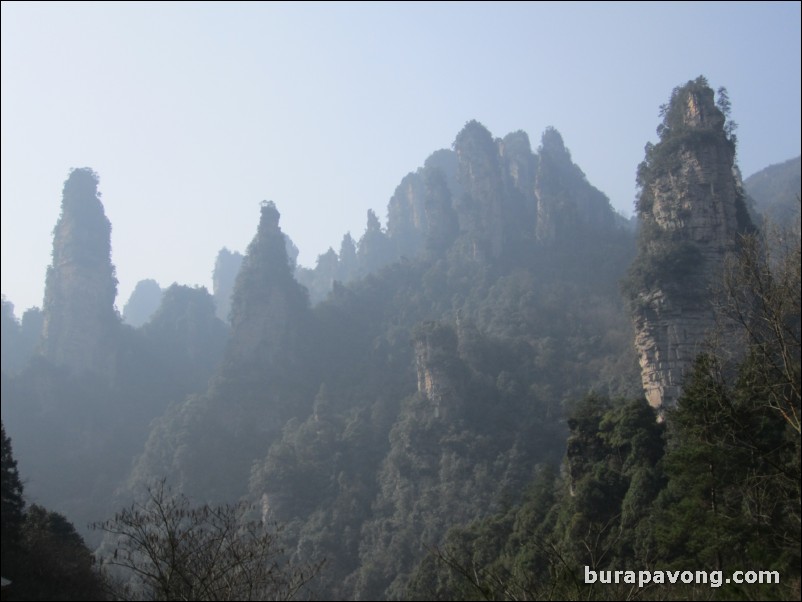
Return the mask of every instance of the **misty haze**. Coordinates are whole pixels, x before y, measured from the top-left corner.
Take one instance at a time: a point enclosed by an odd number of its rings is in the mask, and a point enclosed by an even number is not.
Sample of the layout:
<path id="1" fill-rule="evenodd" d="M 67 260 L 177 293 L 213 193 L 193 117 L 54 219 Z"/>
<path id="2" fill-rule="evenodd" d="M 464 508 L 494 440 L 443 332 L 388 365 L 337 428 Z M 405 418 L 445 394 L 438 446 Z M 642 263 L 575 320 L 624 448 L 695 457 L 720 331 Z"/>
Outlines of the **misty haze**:
<path id="1" fill-rule="evenodd" d="M 801 586 L 800 345 L 800 7 L 797 3 L 668 5 L 365 5 L 253 4 L 65 5 L 2 3 L 3 302 L 2 306 L 2 600 L 799 599 Z M 597 81 L 617 60 L 616 32 L 641 45 L 623 80 Z M 598 36 L 606 28 L 604 45 L 568 48 L 556 41 Z M 600 62 L 584 76 L 556 66 Z M 696 55 L 684 55 L 684 34 L 698 41 Z M 772 90 L 759 83 L 769 65 L 775 71 Z M 747 45 L 763 64 L 744 59 Z"/>

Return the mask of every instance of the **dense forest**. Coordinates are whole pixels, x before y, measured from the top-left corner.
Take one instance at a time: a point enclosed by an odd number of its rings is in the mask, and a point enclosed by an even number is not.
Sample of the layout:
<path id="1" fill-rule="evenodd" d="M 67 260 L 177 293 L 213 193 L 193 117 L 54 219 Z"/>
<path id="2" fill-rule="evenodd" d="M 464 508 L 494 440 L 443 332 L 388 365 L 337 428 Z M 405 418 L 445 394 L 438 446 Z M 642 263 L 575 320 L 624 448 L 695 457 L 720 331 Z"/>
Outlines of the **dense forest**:
<path id="1" fill-rule="evenodd" d="M 110 253 L 111 226 L 99 197 L 99 175 L 89 168 L 74 169 L 65 182 L 42 309 L 30 309 L 18 320 L 4 296 L 2 310 L 2 405 L 3 599 L 793 599 L 800 597 L 800 246 L 799 159 L 772 167 L 742 182 L 735 159 L 737 142 L 726 90 L 713 91 L 702 77 L 675 88 L 660 112 L 657 143 L 649 143 L 637 172 L 637 214 L 631 221 L 614 212 L 608 198 L 588 181 L 555 128 L 546 129 L 536 149 L 522 130 L 497 139 L 478 121 L 467 122 L 450 149 L 437 150 L 401 181 L 388 203 L 385 227 L 372 210 L 359 240 L 347 234 L 311 268 L 297 265 L 298 250 L 281 228 L 279 203 L 262 202 L 253 240 L 243 253 L 222 248 L 213 267 L 214 290 L 142 280 L 119 313 L 114 306 L 118 284 Z M 771 584 L 729 579 L 738 571 L 764 571 Z"/>

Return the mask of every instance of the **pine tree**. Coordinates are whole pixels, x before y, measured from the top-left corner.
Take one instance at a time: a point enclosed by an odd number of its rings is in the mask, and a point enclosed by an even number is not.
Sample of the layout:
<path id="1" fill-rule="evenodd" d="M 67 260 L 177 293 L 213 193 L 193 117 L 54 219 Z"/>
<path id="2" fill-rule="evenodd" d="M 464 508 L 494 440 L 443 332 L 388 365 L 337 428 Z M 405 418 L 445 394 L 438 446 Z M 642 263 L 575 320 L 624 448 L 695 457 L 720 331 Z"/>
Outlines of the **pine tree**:
<path id="1" fill-rule="evenodd" d="M 16 461 L 13 456 L 11 442 L 2 425 L 2 511 L 1 515 L 2 537 L 2 552 L 3 572 L 5 576 L 6 561 L 9 557 L 8 551 L 12 549 L 18 544 L 21 528 L 24 521 L 24 510 L 23 487 L 19 475 Z"/>

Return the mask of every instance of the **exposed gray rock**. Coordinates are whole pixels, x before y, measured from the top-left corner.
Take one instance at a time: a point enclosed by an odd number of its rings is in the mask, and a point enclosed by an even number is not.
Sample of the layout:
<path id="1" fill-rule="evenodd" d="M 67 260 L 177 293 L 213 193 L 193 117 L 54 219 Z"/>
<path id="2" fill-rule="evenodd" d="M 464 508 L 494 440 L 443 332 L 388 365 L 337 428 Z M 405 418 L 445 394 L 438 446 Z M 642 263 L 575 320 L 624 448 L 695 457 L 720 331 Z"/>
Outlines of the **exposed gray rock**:
<path id="1" fill-rule="evenodd" d="M 662 131 L 662 141 L 647 151 L 639 208 L 641 228 L 638 262 L 649 261 L 655 278 L 643 282 L 633 296 L 634 321 L 636 332 L 635 345 L 639 358 L 645 395 L 652 406 L 670 406 L 677 402 L 685 378 L 697 355 L 704 350 L 705 341 L 715 332 L 716 324 L 711 291 L 719 279 L 726 256 L 737 248 L 739 233 L 752 228 L 744 203 L 742 187 L 734 163 L 735 147 L 725 129 L 725 116 L 716 106 L 713 92 L 702 79 L 674 91 Z"/>

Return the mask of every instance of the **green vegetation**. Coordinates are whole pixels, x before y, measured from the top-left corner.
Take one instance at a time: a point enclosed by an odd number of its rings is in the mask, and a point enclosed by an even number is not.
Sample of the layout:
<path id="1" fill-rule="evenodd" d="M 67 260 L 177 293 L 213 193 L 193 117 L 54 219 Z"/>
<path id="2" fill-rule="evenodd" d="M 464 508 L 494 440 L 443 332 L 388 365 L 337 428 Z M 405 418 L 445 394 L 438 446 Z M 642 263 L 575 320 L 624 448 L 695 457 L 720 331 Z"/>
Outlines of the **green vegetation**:
<path id="1" fill-rule="evenodd" d="M 631 594 L 644 599 L 795 599 L 800 589 L 800 491 L 799 436 L 783 416 L 766 405 L 751 378 L 754 356 L 742 363 L 735 385 L 724 384 L 713 358 L 700 356 L 696 369 L 676 409 L 667 412 L 666 423 L 657 424 L 654 412 L 642 401 L 615 401 L 593 395 L 586 398 L 571 412 L 568 445 L 561 478 L 545 466 L 531 485 L 524 502 L 492 517 L 452 530 L 443 545 L 434 548 L 429 557 L 420 563 L 411 582 L 413 596 L 422 599 L 624 599 Z M 720 570 L 727 576 L 738 570 L 777 570 L 782 582 L 771 585 L 724 584 L 719 590 L 706 585 L 652 585 L 640 591 L 630 585 L 585 585 L 583 571 L 586 566 L 593 570 Z"/>
<path id="2" fill-rule="evenodd" d="M 699 356 L 676 407 L 666 410 L 662 424 L 644 401 L 615 400 L 591 394 L 569 411 L 567 449 L 559 477 L 546 465 L 532 482 L 523 502 L 493 516 L 450 531 L 443 545 L 434 547 L 410 581 L 415 597 L 429 599 L 625 599 L 630 596 L 646 599 L 797 599 L 800 591 L 800 414 L 800 236 L 792 230 L 772 239 L 747 234 L 730 263 L 717 293 L 717 314 L 724 334 L 710 352 Z M 594 570 L 721 570 L 726 577 L 739 570 L 777 571 L 782 581 L 771 585 L 723 583 L 719 589 L 704 585 L 655 585 L 639 590 L 629 585 L 585 585 L 584 566 Z M 744 353 L 733 363 L 733 341 L 739 341 Z"/>
<path id="3" fill-rule="evenodd" d="M 695 150 L 710 144 L 724 143 L 734 154 L 736 145 L 733 126 L 727 121 L 729 114 L 729 101 L 724 88 L 720 89 L 718 103 L 712 103 L 714 94 L 706 79 L 702 76 L 674 89 L 669 102 L 660 108 L 661 122 L 656 131 L 660 139 L 657 144 L 646 144 L 646 159 L 637 168 L 637 182 L 642 190 L 637 206 L 640 213 L 649 210 L 651 197 L 648 185 L 657 178 L 679 170 L 683 165 L 683 153 L 690 150 Z"/>
<path id="4" fill-rule="evenodd" d="M 717 99 L 703 76 L 673 90 L 669 103 L 660 107 L 662 121 L 656 130 L 660 139 L 656 144 L 648 143 L 645 149 L 645 159 L 638 167 L 636 180 L 640 190 L 636 205 L 639 229 L 637 254 L 622 285 L 623 290 L 633 307 L 638 307 L 640 297 L 659 290 L 702 304 L 709 284 L 706 279 L 717 266 L 705 265 L 703 248 L 712 246 L 733 245 L 730 233 L 716 232 L 721 241 L 712 241 L 713 233 L 700 237 L 698 231 L 710 211 L 719 211 L 716 219 L 726 223 L 727 215 L 715 207 L 725 202 L 734 204 L 738 231 L 749 232 L 752 225 L 741 188 L 716 178 L 716 171 L 731 180 L 736 148 L 735 125 L 729 120 L 730 104 L 726 89 L 720 88 Z M 719 187 L 730 186 L 725 195 L 736 197 L 724 202 Z M 717 228 L 729 228 L 725 223 Z"/>
<path id="5" fill-rule="evenodd" d="M 90 170 L 73 171 L 64 203 L 65 236 L 56 236 L 54 256 L 69 251 L 83 259 L 88 249 L 58 247 L 67 239 L 80 248 L 82 226 L 96 229 L 86 240 L 100 244 L 102 260 L 78 283 L 64 270 L 69 293 L 49 300 L 48 312 L 60 312 L 63 356 L 7 355 L 5 349 L 25 338 L 9 303 L 3 301 L 3 421 L 14 433 L 15 451 L 36 474 L 26 492 L 75 519 L 95 522 L 94 541 L 107 572 L 102 581 L 82 540 L 63 516 L 26 503 L 9 442 L 3 433 L 3 576 L 12 580 L 11 597 L 91 598 L 100 594 L 151 599 L 285 599 L 304 594 L 329 599 L 538 599 L 793 598 L 799 594 L 800 373 L 799 234 L 766 240 L 741 230 L 733 260 L 724 267 L 686 227 L 694 208 L 677 203 L 662 215 L 659 200 L 681 175 L 697 190 L 713 190 L 683 171 L 697 154 L 722 152 L 711 169 L 731 185 L 734 139 L 725 92 L 716 104 L 703 78 L 675 90 L 663 111 L 659 143 L 650 148 L 640 171 L 640 251 L 634 263 L 635 237 L 571 158 L 558 131 L 549 128 L 535 153 L 523 131 L 497 140 L 477 121 L 467 123 L 451 150 L 436 151 L 419 170 L 405 177 L 391 199 L 386 228 L 370 210 L 364 235 L 322 255 L 313 271 L 296 268 L 297 251 L 281 229 L 276 204 L 263 201 L 256 234 L 244 257 L 222 250 L 215 269 L 215 298 L 202 288 L 172 285 L 146 323 L 136 329 L 122 325 L 111 302 L 101 304 L 113 284 L 106 222 L 82 225 L 69 211 L 77 193 L 97 202 L 97 176 Z M 660 291 L 710 303 L 711 268 L 728 268 L 717 296 L 719 342 L 687 372 L 684 396 L 661 420 L 642 398 L 631 322 L 618 285 L 628 270 L 629 301 Z M 778 570 L 783 582 L 763 590 L 731 584 L 723 588 L 584 584 L 585 566 L 593 570 Z M 65 360 L 73 344 L 102 353 L 107 373 L 82 373 Z M 97 341 L 87 332 L 93 313 L 76 311 L 85 295 L 111 320 Z M 29 332 L 43 332 L 32 313 Z"/>
<path id="6" fill-rule="evenodd" d="M 39 505 L 33 504 L 26 508 L 23 486 L 12 451 L 11 443 L 2 425 L 1 477 L 2 515 L 2 577 L 10 581 L 9 585 L 3 587 L 3 600 L 105 600 L 105 582 L 94 565 L 94 558 L 73 526 L 63 515 L 49 511 Z"/>

